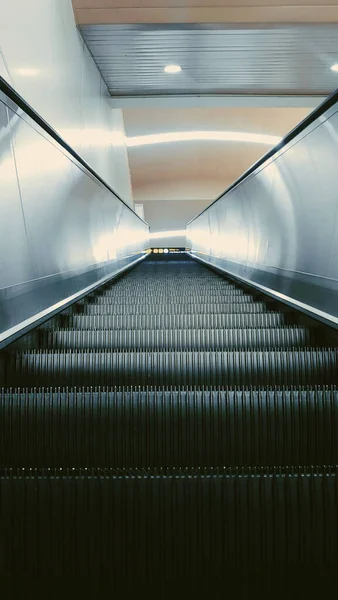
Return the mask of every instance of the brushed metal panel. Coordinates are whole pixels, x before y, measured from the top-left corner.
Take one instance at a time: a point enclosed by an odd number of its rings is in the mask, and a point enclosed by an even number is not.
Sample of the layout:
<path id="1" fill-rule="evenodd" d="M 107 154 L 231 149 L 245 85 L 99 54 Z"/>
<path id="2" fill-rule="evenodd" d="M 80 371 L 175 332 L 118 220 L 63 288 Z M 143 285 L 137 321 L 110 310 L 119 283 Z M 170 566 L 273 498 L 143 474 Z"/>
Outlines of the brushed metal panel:
<path id="1" fill-rule="evenodd" d="M 27 328 L 98 284 L 129 266 L 143 256 L 148 245 L 149 227 L 134 212 L 111 192 L 45 131 L 11 101 L 0 103 L 0 173 L 4 175 L 1 179 L 0 249 L 2 261 L 1 267 L 0 312 L 0 346 L 4 345 L 22 330 Z"/>
<path id="2" fill-rule="evenodd" d="M 4 289 L 26 278 L 33 278 L 34 274 L 26 232 L 24 217 L 21 203 L 20 190 L 18 185 L 15 160 L 13 154 L 11 135 L 7 107 L 0 101 L 0 183 L 1 187 L 0 204 L 1 215 L 0 222 L 0 289 Z"/>
<path id="3" fill-rule="evenodd" d="M 336 103 L 271 158 L 231 189 L 188 225 L 188 247 L 192 249 L 192 254 L 253 284 L 264 287 L 267 291 L 319 317 L 338 326 L 338 263 L 337 259 L 338 241 L 338 108 Z"/>
<path id="4" fill-rule="evenodd" d="M 219 24 L 202 24 L 86 25 L 81 26 L 80 31 L 113 96 L 132 96 L 198 94 L 330 94 L 337 86 L 337 75 L 330 70 L 338 53 L 338 24 L 317 24 L 239 25 Z M 174 63 L 182 65 L 182 72 L 175 76 L 164 74 L 164 66 Z"/>
<path id="5" fill-rule="evenodd" d="M 125 202 L 132 206 L 132 197 L 128 165 L 127 148 L 123 142 L 124 132 L 122 110 L 111 110 L 108 91 L 74 23 L 74 16 L 70 0 L 0 0 L 0 73 L 22 96 L 95 170 Z M 118 141 L 113 144 L 108 143 L 112 136 Z"/>

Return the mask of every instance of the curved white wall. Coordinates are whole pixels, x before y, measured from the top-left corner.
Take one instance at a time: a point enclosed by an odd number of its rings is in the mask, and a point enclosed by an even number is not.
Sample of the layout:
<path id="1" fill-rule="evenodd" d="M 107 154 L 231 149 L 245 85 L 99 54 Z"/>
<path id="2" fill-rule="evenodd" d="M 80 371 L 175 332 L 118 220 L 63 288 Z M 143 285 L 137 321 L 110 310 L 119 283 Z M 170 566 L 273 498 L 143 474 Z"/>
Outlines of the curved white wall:
<path id="1" fill-rule="evenodd" d="M 336 95 L 313 117 L 311 122 L 284 146 L 231 189 L 188 225 L 188 244 L 195 256 L 238 277 L 283 300 L 338 327 L 338 265 L 337 261 L 338 241 L 338 163 L 337 159 L 338 141 L 338 96 Z"/>
<path id="2" fill-rule="evenodd" d="M 0 73 L 48 123 L 54 127 L 64 138 L 128 204 L 132 204 L 132 195 L 127 151 L 124 141 L 124 128 L 122 111 L 110 107 L 107 88 L 82 39 L 76 28 L 71 0 L 0 0 Z"/>

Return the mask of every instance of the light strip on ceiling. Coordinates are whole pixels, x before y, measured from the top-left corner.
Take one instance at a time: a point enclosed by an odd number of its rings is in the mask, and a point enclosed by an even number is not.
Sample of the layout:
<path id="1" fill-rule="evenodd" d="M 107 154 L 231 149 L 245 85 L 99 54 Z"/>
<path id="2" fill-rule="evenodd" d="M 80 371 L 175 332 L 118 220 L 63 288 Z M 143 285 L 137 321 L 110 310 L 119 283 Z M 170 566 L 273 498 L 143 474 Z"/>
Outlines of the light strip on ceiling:
<path id="1" fill-rule="evenodd" d="M 130 137 L 126 137 L 126 145 L 129 147 L 137 147 L 163 143 L 167 143 L 191 141 L 212 141 L 235 142 L 240 142 L 264 144 L 272 146 L 276 145 L 281 142 L 282 138 L 277 136 L 262 134 L 240 132 L 222 131 L 189 131 L 187 132 L 178 132 L 154 134 Z"/>

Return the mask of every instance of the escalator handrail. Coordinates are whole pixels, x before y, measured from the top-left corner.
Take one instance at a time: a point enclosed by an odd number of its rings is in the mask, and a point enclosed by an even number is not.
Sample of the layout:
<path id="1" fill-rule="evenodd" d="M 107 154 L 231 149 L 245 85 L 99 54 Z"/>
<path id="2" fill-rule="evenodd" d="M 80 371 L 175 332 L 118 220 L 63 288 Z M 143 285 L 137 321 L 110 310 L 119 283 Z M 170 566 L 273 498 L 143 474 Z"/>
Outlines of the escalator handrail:
<path id="1" fill-rule="evenodd" d="M 276 145 L 250 167 L 210 204 L 187 223 L 189 225 L 204 213 L 239 184 L 247 178 L 260 167 L 284 147 L 299 135 L 303 131 L 314 122 L 328 110 L 338 103 L 338 89 L 329 96 L 303 120 L 294 128 Z"/>
<path id="2" fill-rule="evenodd" d="M 31 107 L 27 101 L 23 98 L 18 93 L 4 78 L 0 76 L 0 90 L 50 136 L 80 164 L 102 185 L 121 202 L 139 219 L 148 226 L 148 224 L 122 199 L 98 173 L 58 134 L 56 130 L 44 120 L 44 118 Z"/>

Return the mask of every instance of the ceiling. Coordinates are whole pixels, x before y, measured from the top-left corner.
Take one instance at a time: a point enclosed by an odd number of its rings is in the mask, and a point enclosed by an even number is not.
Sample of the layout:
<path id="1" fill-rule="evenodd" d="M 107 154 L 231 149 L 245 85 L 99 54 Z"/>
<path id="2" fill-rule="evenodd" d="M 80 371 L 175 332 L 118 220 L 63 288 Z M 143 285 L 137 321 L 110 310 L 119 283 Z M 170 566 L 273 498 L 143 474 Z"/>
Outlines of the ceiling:
<path id="1" fill-rule="evenodd" d="M 330 67 L 338 61 L 338 24 L 332 25 L 296 25 L 265 27 L 242 27 L 193 25 L 177 26 L 171 25 L 123 26 L 109 25 L 83 26 L 81 32 L 113 96 L 199 94 L 328 94 L 338 87 L 338 74 L 331 71 Z M 175 75 L 164 74 L 164 67 L 169 64 L 180 64 L 183 72 Z"/>
<path id="2" fill-rule="evenodd" d="M 338 6 L 336 0 L 73 0 L 76 18 L 79 24 L 168 23 L 326 23 L 338 22 Z"/>
<path id="3" fill-rule="evenodd" d="M 250 166 L 269 150 L 270 146 L 250 143 L 195 141 L 143 146 L 128 149 L 134 197 L 134 201 L 175 200 L 212 200 L 222 192 Z M 235 108 L 195 109 L 127 109 L 123 110 L 126 134 L 129 137 L 167 132 L 203 130 L 212 131 L 240 131 L 283 136 L 308 114 L 309 109 L 303 108 L 280 109 L 276 108 Z"/>
<path id="4" fill-rule="evenodd" d="M 86 43 L 109 88 L 112 98 L 112 107 L 122 107 L 127 137 L 185 131 L 234 131 L 283 136 L 308 114 L 324 97 L 338 87 L 338 75 L 329 68 L 338 61 L 338 0 L 73 0 L 76 19 Z M 182 229 L 187 221 L 220 194 L 271 147 L 253 143 L 190 141 L 128 148 L 134 201 L 144 203 L 145 216 L 153 230 Z M 182 72 L 176 75 L 166 75 L 163 68 L 169 64 L 181 64 Z"/>

